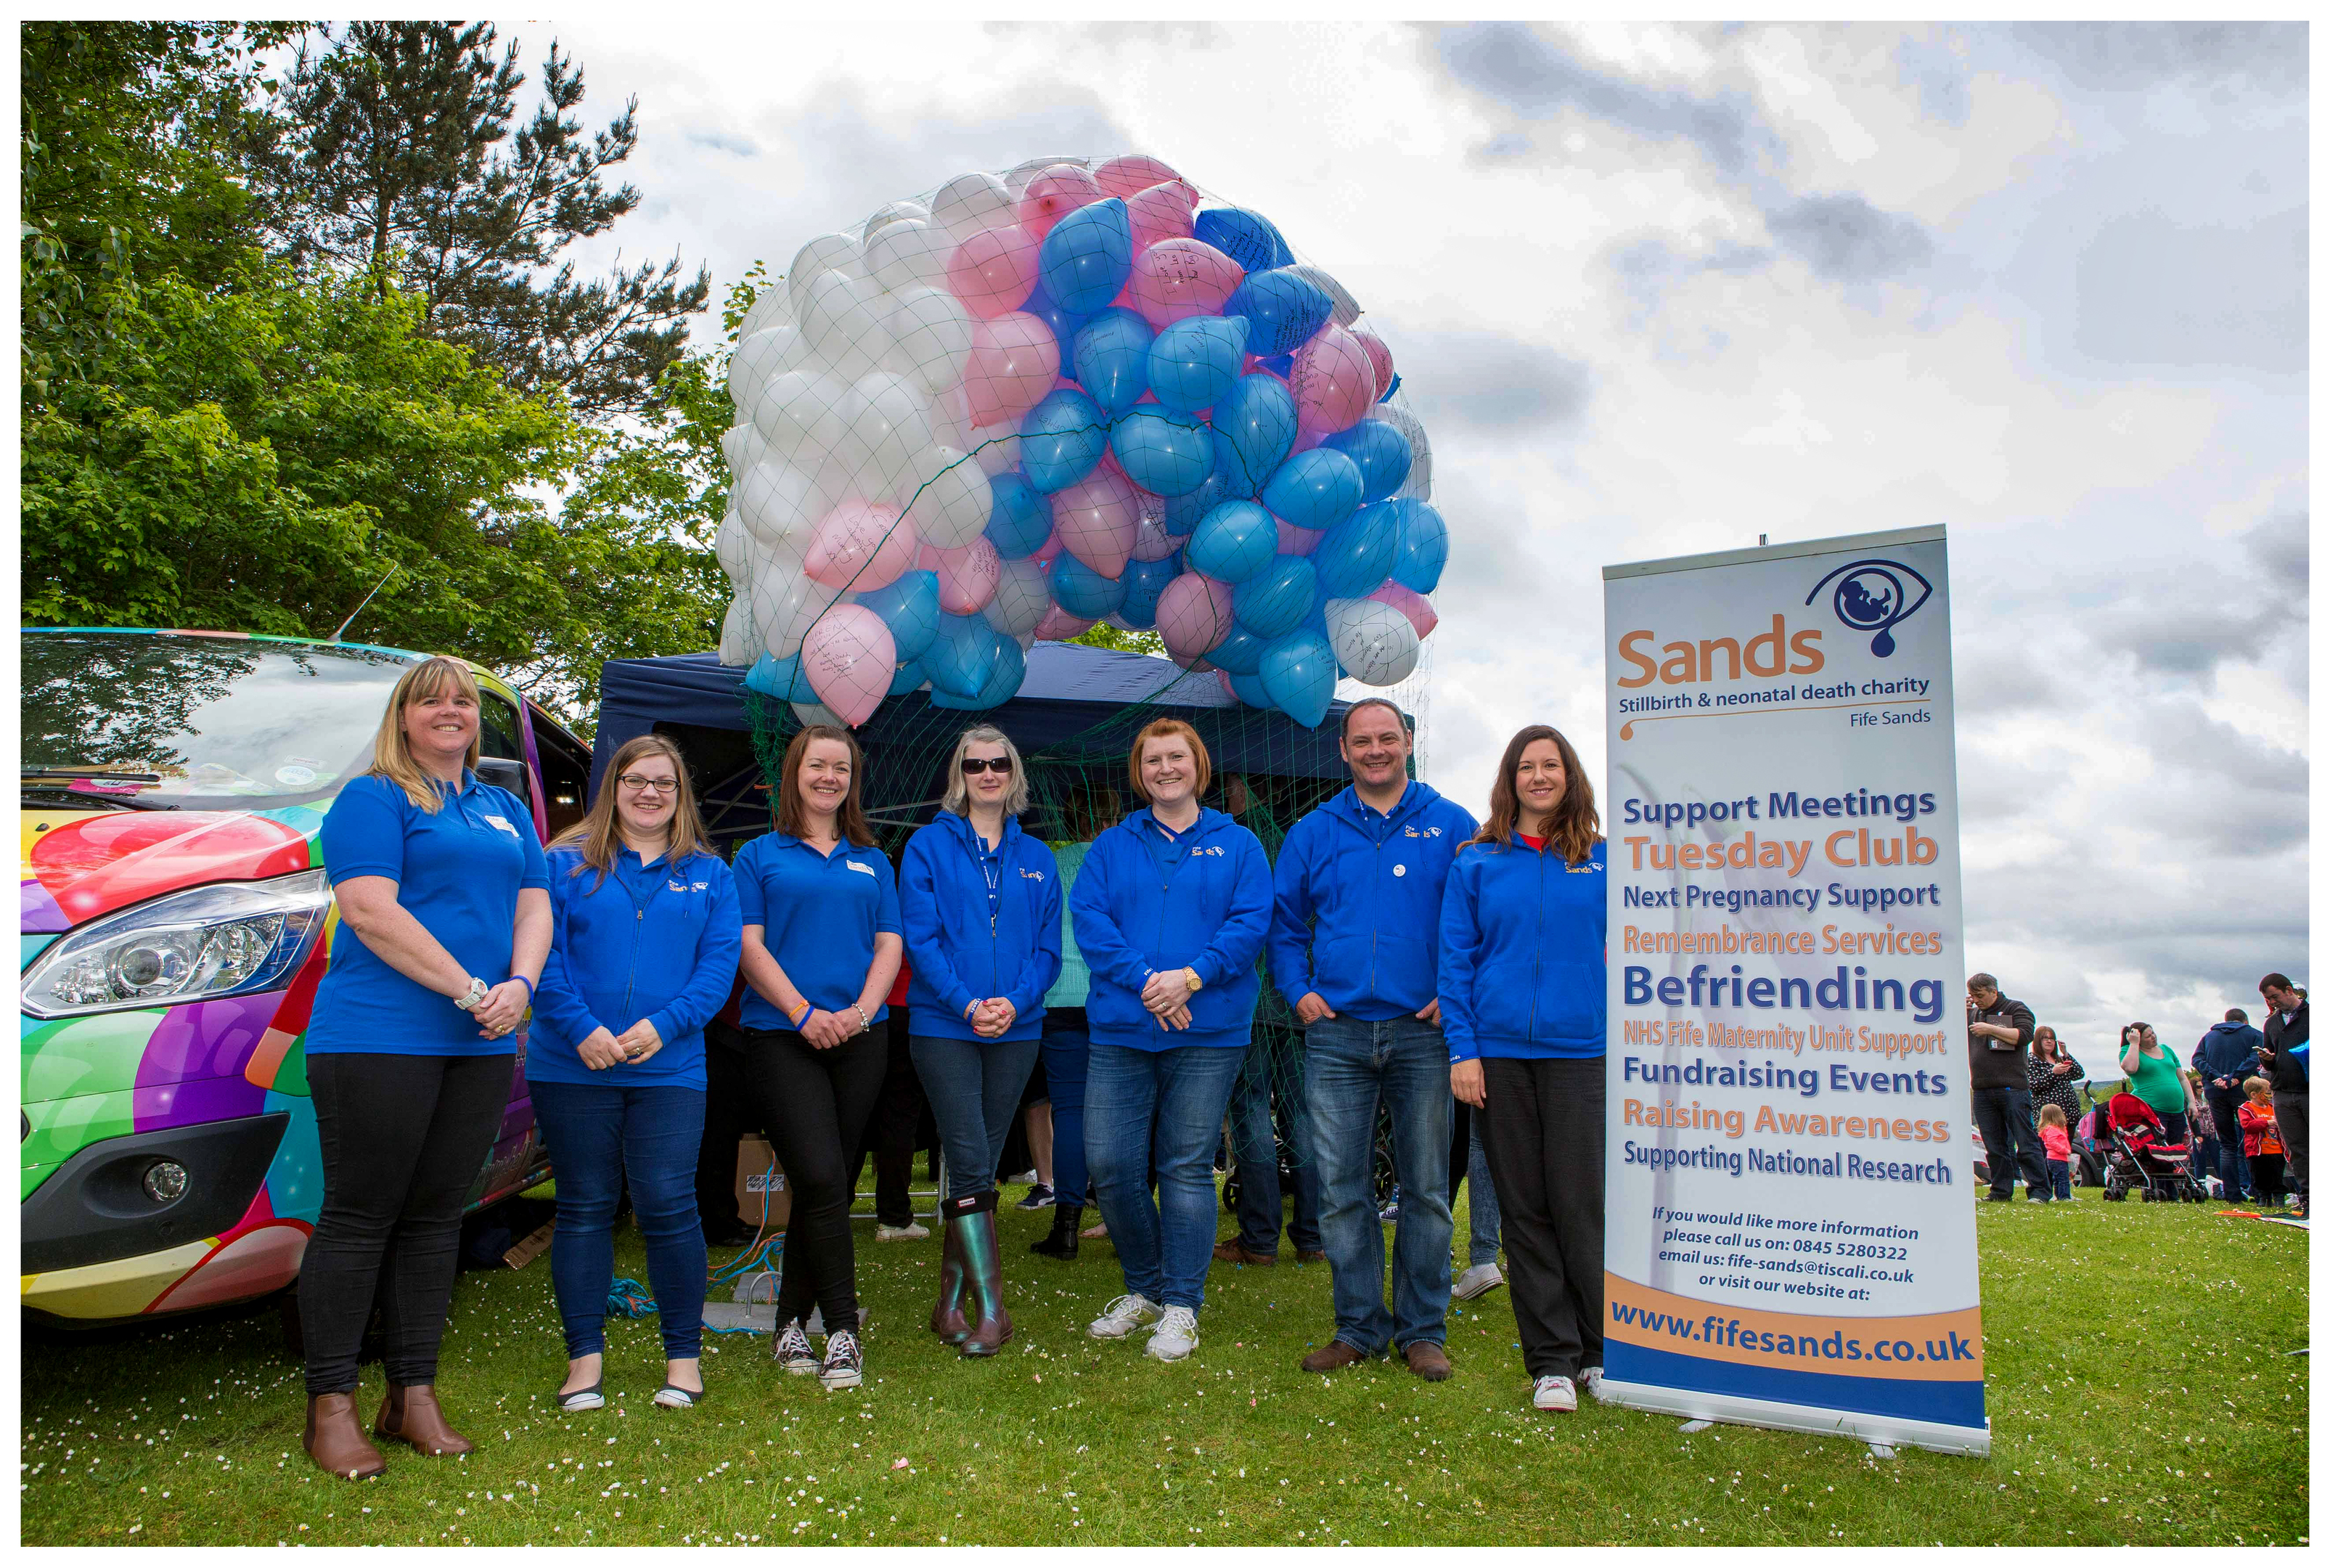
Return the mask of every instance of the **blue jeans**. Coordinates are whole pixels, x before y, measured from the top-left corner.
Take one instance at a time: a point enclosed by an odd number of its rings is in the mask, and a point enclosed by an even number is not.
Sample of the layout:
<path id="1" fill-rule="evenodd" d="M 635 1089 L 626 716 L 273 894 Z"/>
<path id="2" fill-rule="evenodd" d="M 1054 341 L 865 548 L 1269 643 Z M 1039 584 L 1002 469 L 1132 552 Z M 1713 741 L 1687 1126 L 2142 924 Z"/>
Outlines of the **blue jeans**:
<path id="1" fill-rule="evenodd" d="M 1319 1180 L 1305 1105 L 1303 1049 L 1298 1035 L 1289 1048 L 1264 1039 L 1250 1042 L 1230 1103 L 1239 1190 L 1237 1212 L 1241 1243 L 1253 1253 L 1274 1256 L 1284 1214 L 1273 1113 L 1273 1099 L 1286 1121 L 1294 1160 L 1293 1215 L 1286 1234 L 1298 1250 L 1321 1250 Z"/>
<path id="2" fill-rule="evenodd" d="M 1094 1195 L 1118 1254 L 1126 1289 L 1160 1306 L 1199 1309 L 1214 1243 L 1217 1195 L 1210 1170 L 1227 1106 L 1245 1054 L 1236 1048 L 1183 1046 L 1153 1052 L 1095 1041 L 1090 1043 L 1084 1103 L 1086 1162 Z M 1148 1182 L 1153 1155 L 1158 1195 L 1152 1200 Z"/>
<path id="3" fill-rule="evenodd" d="M 1056 1204 L 1069 1207 L 1080 1207 L 1087 1202 L 1087 1168 L 1084 1150 L 1085 1088 L 1090 1039 L 1081 1028 L 1052 1027 L 1048 1022 L 1041 1043 L 1041 1060 L 1046 1073 L 1053 1121 L 1053 1156 Z"/>
<path id="4" fill-rule="evenodd" d="M 2070 1201 L 2072 1197 L 2070 1161 L 2049 1158 L 2044 1163 L 2053 1200 L 2058 1201 Z"/>
<path id="5" fill-rule="evenodd" d="M 554 1167 L 557 1211 L 551 1252 L 552 1276 L 570 1359 L 604 1352 L 603 1325 L 613 1271 L 612 1224 L 626 1174 L 637 1221 L 646 1244 L 648 1267 L 667 1359 L 688 1359 L 699 1355 L 707 1256 L 696 1199 L 696 1169 L 705 1121 L 706 1090 L 678 1087 L 537 1082 L 530 1084 L 534 1109 Z"/>
<path id="6" fill-rule="evenodd" d="M 1369 1356 L 1423 1341 L 1444 1345 L 1450 1292 L 1453 1226 L 1448 1191 L 1453 1110 L 1447 1050 L 1441 1029 L 1409 1016 L 1374 1022 L 1341 1016 L 1314 1022 L 1307 1031 L 1305 1088 L 1321 1176 L 1321 1231 L 1333 1277 L 1334 1338 Z M 1371 1190 L 1378 1100 L 1390 1110 L 1400 1205 L 1393 1247 L 1391 1310 L 1386 1308 L 1384 1240 Z"/>
<path id="7" fill-rule="evenodd" d="M 919 1034 L 909 1037 L 912 1060 L 938 1130 L 946 1164 L 946 1197 L 961 1198 L 992 1190 L 1004 1142 L 1038 1053 L 1038 1040 L 973 1041 Z"/>
<path id="8" fill-rule="evenodd" d="M 1477 1114 L 1471 1119 L 1469 1160 L 1465 1181 L 1469 1210 L 1468 1265 L 1495 1264 L 1501 1247 L 1501 1218 L 1480 1132 L 1481 1118 Z"/>

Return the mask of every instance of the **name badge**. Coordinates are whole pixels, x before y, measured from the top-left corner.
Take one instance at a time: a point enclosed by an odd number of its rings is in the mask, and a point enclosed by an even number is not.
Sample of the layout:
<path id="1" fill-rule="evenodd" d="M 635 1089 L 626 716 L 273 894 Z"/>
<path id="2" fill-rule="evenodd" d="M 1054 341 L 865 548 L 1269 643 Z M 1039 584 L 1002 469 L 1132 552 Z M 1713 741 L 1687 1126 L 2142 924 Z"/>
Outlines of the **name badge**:
<path id="1" fill-rule="evenodd" d="M 499 815 L 492 813 L 481 813 L 485 822 L 514 837 L 519 837 L 517 831 L 509 821 Z"/>

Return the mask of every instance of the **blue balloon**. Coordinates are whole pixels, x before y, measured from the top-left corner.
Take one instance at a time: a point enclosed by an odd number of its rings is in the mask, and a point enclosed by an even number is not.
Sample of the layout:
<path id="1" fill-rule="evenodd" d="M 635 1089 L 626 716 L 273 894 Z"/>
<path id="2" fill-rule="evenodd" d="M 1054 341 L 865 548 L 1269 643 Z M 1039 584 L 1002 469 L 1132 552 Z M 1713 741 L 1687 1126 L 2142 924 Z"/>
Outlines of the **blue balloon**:
<path id="1" fill-rule="evenodd" d="M 1332 301 L 1325 292 L 1308 280 L 1284 269 L 1250 272 L 1223 307 L 1223 315 L 1245 318 L 1251 328 L 1248 351 L 1264 357 L 1288 354 L 1310 339 L 1332 316 Z"/>
<path id="2" fill-rule="evenodd" d="M 999 635 L 982 615 L 960 616 L 941 612 L 939 634 L 920 661 L 933 687 L 934 703 L 942 692 L 960 698 L 974 698 L 986 684 L 994 669 Z"/>
<path id="3" fill-rule="evenodd" d="M 1414 592 L 1426 594 L 1436 589 L 1448 556 L 1448 532 L 1444 521 L 1432 505 L 1414 499 L 1399 499 L 1382 504 L 1394 517 L 1398 534 L 1397 555 L 1391 571 L 1392 579 Z"/>
<path id="4" fill-rule="evenodd" d="M 1039 244 L 1038 274 L 1045 290 L 1066 310 L 1087 315 L 1106 307 L 1129 280 L 1133 256 L 1132 237 L 1126 202 L 1112 197 L 1077 208 L 1053 226 Z"/>
<path id="5" fill-rule="evenodd" d="M 1197 489 L 1180 497 L 1167 499 L 1163 526 L 1167 533 L 1178 537 L 1188 537 L 1206 516 L 1228 497 L 1218 475 L 1210 475 Z"/>
<path id="6" fill-rule="evenodd" d="M 1146 372 L 1148 384 L 1161 405 L 1177 412 L 1195 414 L 1209 409 L 1233 387 L 1243 371 L 1245 347 L 1251 328 L 1243 318 L 1200 315 L 1174 322 L 1157 334 L 1149 347 Z"/>
<path id="7" fill-rule="evenodd" d="M 1269 370 L 1283 378 L 1291 378 L 1293 371 L 1293 355 L 1289 353 L 1262 358 L 1257 361 L 1258 367 Z"/>
<path id="8" fill-rule="evenodd" d="M 1183 569 L 1178 556 L 1154 561 L 1132 561 L 1127 563 L 1119 580 L 1122 588 L 1122 597 L 1116 613 L 1129 624 L 1141 631 L 1154 628 L 1159 598 L 1165 588 Z"/>
<path id="9" fill-rule="evenodd" d="M 798 653 L 779 660 L 764 651 L 744 677 L 744 684 L 751 689 L 778 700 L 812 702 L 819 700 L 807 678 L 802 674 Z"/>
<path id="10" fill-rule="evenodd" d="M 888 689 L 888 695 L 895 697 L 913 692 L 926 683 L 929 679 L 918 662 L 903 662 L 898 665 Z"/>
<path id="11" fill-rule="evenodd" d="M 1263 688 L 1275 706 L 1306 728 L 1316 728 L 1323 719 L 1333 698 L 1336 662 L 1325 638 L 1306 629 L 1273 644 L 1263 655 L 1259 670 Z"/>
<path id="12" fill-rule="evenodd" d="M 1358 467 L 1363 480 L 1363 504 L 1370 504 L 1392 498 L 1406 481 L 1412 463 L 1412 451 L 1407 439 L 1397 428 L 1384 421 L 1362 420 L 1349 429 L 1326 437 L 1321 446 L 1345 453 Z"/>
<path id="13" fill-rule="evenodd" d="M 1046 495 L 1053 494 L 1086 477 L 1097 464 L 1107 444 L 1107 422 L 1094 403 L 1081 393 L 1056 388 L 1036 405 L 1020 423 L 1020 467 L 1033 489 Z"/>
<path id="14" fill-rule="evenodd" d="M 1277 518 L 1295 527 L 1313 530 L 1331 529 L 1350 517 L 1360 506 L 1364 482 L 1358 466 L 1346 454 L 1321 447 L 1292 456 L 1283 463 L 1264 488 L 1261 501 Z"/>
<path id="15" fill-rule="evenodd" d="M 1215 444 L 1215 471 L 1222 477 L 1227 495 L 1246 499 L 1255 495 L 1285 458 L 1297 434 L 1297 416 L 1292 392 L 1283 382 L 1265 374 L 1246 375 L 1213 408 L 1210 419 Z"/>
<path id="16" fill-rule="evenodd" d="M 1399 552 L 1400 532 L 1397 518 L 1388 506 L 1381 505 L 1362 508 L 1345 522 L 1325 533 L 1310 556 L 1317 571 L 1320 595 L 1323 598 L 1360 598 L 1382 586 L 1392 571 Z"/>
<path id="17" fill-rule="evenodd" d="M 1072 371 L 1073 345 L 1076 335 L 1086 323 L 1086 316 L 1069 311 L 1057 305 L 1040 282 L 1019 309 L 1044 320 L 1056 337 L 1064 376 Z"/>
<path id="18" fill-rule="evenodd" d="M 1265 571 L 1233 589 L 1234 613 L 1236 623 L 1265 641 L 1283 637 L 1301 625 L 1317 601 L 1318 575 L 1308 556 L 1278 556 Z"/>
<path id="19" fill-rule="evenodd" d="M 1229 501 L 1215 508 L 1195 528 L 1187 550 L 1190 566 L 1217 581 L 1231 584 L 1242 584 L 1269 568 L 1277 551 L 1277 524 L 1264 508 L 1250 501 Z"/>
<path id="20" fill-rule="evenodd" d="M 1193 224 L 1193 237 L 1227 255 L 1249 274 L 1284 264 L 1280 259 L 1286 249 L 1283 237 L 1274 224 L 1259 214 L 1235 207 L 1205 208 L 1196 214 Z"/>
<path id="21" fill-rule="evenodd" d="M 927 570 L 909 571 L 891 584 L 855 595 L 857 603 L 875 611 L 888 627 L 895 643 L 897 662 L 904 664 L 919 660 L 937 636 L 940 610 L 936 574 Z"/>
<path id="22" fill-rule="evenodd" d="M 1254 708 L 1267 710 L 1274 706 L 1257 673 L 1239 673 L 1226 670 L 1233 691 L 1239 700 Z"/>
<path id="23" fill-rule="evenodd" d="M 1042 547 L 1052 533 L 1054 523 L 1048 497 L 1034 489 L 1022 472 L 1016 470 L 990 477 L 992 507 L 985 535 L 1004 559 L 1024 558 Z"/>
<path id="24" fill-rule="evenodd" d="M 1110 308 L 1093 317 L 1075 336 L 1072 366 L 1075 379 L 1103 411 L 1113 415 L 1132 407 L 1148 387 L 1147 370 L 1151 337 L 1147 323 L 1135 310 Z"/>
<path id="25" fill-rule="evenodd" d="M 1252 675 L 1258 670 L 1262 656 L 1268 644 L 1266 641 L 1235 624 L 1218 644 L 1205 654 L 1205 660 L 1235 677 L 1241 674 Z"/>
<path id="26" fill-rule="evenodd" d="M 932 707 L 961 710 L 973 710 L 993 708 L 1015 696 L 1026 679 L 1025 652 L 1017 640 L 990 630 L 991 663 L 979 689 L 967 697 L 939 689 L 934 682 L 931 700 Z"/>
<path id="27" fill-rule="evenodd" d="M 1116 612 L 1122 600 L 1126 586 L 1121 575 L 1117 579 L 1105 578 L 1065 549 L 1052 563 L 1048 580 L 1053 598 L 1064 611 L 1081 619 L 1096 620 Z"/>
<path id="28" fill-rule="evenodd" d="M 1144 405 L 1118 416 L 1109 442 L 1118 461 L 1135 486 L 1164 498 L 1184 495 L 1199 489 L 1211 476 L 1212 448 L 1208 432 L 1193 416 L 1170 413 L 1153 405 Z"/>

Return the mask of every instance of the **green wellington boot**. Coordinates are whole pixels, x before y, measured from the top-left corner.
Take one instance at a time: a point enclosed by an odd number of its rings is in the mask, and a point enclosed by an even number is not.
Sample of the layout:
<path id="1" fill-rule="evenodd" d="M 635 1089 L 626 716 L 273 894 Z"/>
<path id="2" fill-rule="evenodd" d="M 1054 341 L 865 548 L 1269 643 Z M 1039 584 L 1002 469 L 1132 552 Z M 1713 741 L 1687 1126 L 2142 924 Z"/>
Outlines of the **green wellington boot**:
<path id="1" fill-rule="evenodd" d="M 960 1345 L 972 1331 L 962 1307 L 965 1286 L 965 1274 L 961 1240 L 958 1226 L 950 1221 L 950 1205 L 942 1202 L 939 1216 L 944 1231 L 939 1298 L 931 1316 L 930 1327 L 947 1345 Z"/>
<path id="2" fill-rule="evenodd" d="M 995 1221 L 999 1193 L 991 1190 L 950 1203 L 951 1233 L 960 1229 L 967 1313 L 976 1312 L 976 1323 L 958 1347 L 964 1356 L 992 1356 L 1013 1336 L 1013 1323 L 1003 1307 L 999 1253 Z"/>

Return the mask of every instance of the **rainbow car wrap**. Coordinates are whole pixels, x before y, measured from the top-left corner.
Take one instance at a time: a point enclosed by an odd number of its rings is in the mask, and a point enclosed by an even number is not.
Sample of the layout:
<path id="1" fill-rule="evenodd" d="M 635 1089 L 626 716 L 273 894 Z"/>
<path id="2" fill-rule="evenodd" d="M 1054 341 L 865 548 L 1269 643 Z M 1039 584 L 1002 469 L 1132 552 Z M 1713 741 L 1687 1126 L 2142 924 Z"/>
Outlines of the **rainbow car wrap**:
<path id="1" fill-rule="evenodd" d="M 388 685 L 420 653 L 219 634 L 79 631 L 24 632 L 26 731 L 20 854 L 22 1307 L 49 1319 L 97 1323 L 255 1299 L 293 1282 L 323 1198 L 323 1175 L 302 1042 L 336 922 L 317 842 L 336 784 L 364 772 Z M 141 759 L 172 749 L 141 733 L 125 743 L 107 717 L 35 719 L 36 705 L 107 703 L 109 693 L 68 689 L 76 650 L 90 647 L 99 677 L 137 638 L 166 677 L 182 644 L 198 672 L 209 670 L 216 641 L 248 644 L 242 679 L 282 678 L 244 701 L 238 744 L 294 757 L 266 774 L 235 763 L 175 760 L 120 773 L 92 765 L 85 777 L 35 755 L 35 742 L 61 750 L 59 732 L 101 733 Z M 532 1184 L 546 1173 L 524 1074 L 526 1032 L 518 1030 L 516 1068 L 500 1134 L 470 1193 L 474 1207 Z M 545 721 L 510 684 L 479 670 L 479 686 L 512 720 L 539 832 L 547 826 L 533 725 Z M 172 736 L 199 747 L 203 717 L 227 711 L 231 679 Z M 301 684 L 300 675 L 335 675 L 353 660 L 362 680 Z M 310 723 L 299 702 L 332 703 Z M 360 750 L 329 745 L 361 731 Z"/>

